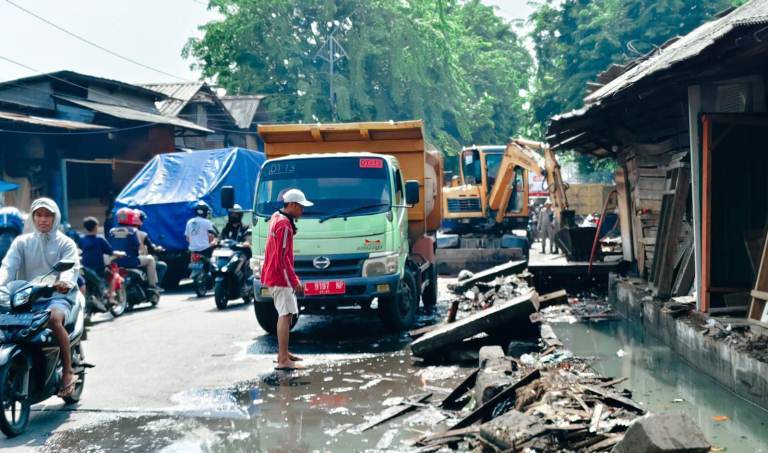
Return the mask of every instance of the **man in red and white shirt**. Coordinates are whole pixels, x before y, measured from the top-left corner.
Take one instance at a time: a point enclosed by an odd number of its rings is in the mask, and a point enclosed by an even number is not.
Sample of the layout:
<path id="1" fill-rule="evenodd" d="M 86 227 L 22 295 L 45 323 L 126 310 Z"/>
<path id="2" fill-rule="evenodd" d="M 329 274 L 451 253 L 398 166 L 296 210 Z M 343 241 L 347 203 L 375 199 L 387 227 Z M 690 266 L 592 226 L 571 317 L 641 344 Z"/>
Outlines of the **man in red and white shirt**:
<path id="1" fill-rule="evenodd" d="M 293 250 L 293 238 L 296 232 L 295 220 L 302 216 L 304 208 L 314 204 L 307 200 L 303 192 L 297 189 L 289 189 L 281 196 L 285 207 L 273 214 L 269 222 L 269 232 L 266 244 L 264 261 L 261 272 L 261 283 L 268 287 L 278 314 L 277 328 L 278 346 L 277 369 L 284 370 L 291 370 L 297 368 L 296 363 L 300 358 L 290 354 L 288 346 L 289 342 L 289 333 L 293 316 L 298 314 L 298 306 L 296 296 L 303 294 L 303 286 L 295 272 Z"/>

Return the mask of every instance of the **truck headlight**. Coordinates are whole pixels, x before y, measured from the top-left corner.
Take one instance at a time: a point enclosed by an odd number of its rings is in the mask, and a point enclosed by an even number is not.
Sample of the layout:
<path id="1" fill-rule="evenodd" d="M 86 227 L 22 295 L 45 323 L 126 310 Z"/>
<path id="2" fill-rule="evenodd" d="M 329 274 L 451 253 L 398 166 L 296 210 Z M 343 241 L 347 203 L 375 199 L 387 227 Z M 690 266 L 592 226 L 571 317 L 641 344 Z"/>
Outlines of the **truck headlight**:
<path id="1" fill-rule="evenodd" d="M 250 259 L 250 266 L 254 277 L 259 278 L 261 270 L 264 260 L 264 255 L 254 256 Z"/>
<path id="2" fill-rule="evenodd" d="M 378 276 L 396 273 L 398 268 L 399 260 L 399 255 L 394 252 L 386 252 L 388 253 L 377 254 L 375 253 L 370 255 L 369 259 L 365 260 L 363 267 L 363 277 L 369 277 Z"/>

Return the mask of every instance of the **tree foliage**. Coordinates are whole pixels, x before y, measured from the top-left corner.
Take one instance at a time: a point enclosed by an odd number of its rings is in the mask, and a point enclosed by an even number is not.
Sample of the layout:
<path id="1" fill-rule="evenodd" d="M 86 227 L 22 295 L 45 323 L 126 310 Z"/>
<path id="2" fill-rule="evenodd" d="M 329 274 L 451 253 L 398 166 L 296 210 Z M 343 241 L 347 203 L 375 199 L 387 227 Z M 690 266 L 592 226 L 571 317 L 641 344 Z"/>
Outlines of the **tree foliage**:
<path id="1" fill-rule="evenodd" d="M 533 69 L 532 59 L 511 27 L 478 0 L 365 0 L 210 0 L 209 5 L 221 14 L 222 18 L 202 26 L 203 37 L 189 40 L 183 55 L 192 58 L 205 77 L 213 78 L 230 93 L 262 93 L 268 95 L 265 102 L 272 120 L 291 122 L 396 120 L 424 118 L 429 139 L 444 151 L 452 152 L 469 143 L 503 143 L 526 122 L 526 91 Z M 317 56 L 332 31 L 349 56 L 336 63 L 334 76 L 335 110 L 330 107 L 328 63 Z"/>
<path id="2" fill-rule="evenodd" d="M 541 133 L 552 116 L 582 106 L 586 91 L 586 84 L 613 63 L 625 63 L 653 50 L 671 38 L 684 35 L 726 8 L 746 2 L 741 0 L 547 0 L 540 3 L 530 19 L 532 29 L 531 36 L 534 46 L 537 65 L 531 102 L 533 113 L 533 122 L 541 127 Z"/>

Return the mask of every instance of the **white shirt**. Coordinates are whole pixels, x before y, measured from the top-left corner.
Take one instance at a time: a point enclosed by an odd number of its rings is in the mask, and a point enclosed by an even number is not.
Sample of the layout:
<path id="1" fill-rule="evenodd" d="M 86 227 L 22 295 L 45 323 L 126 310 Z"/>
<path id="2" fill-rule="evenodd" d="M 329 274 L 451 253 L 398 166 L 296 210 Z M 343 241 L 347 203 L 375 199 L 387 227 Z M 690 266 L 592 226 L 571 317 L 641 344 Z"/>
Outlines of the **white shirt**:
<path id="1" fill-rule="evenodd" d="M 209 236 L 209 231 L 215 231 L 213 224 L 210 220 L 200 217 L 194 217 L 187 222 L 185 230 L 185 235 L 188 239 L 189 243 L 189 250 L 195 252 L 200 252 L 210 247 Z"/>

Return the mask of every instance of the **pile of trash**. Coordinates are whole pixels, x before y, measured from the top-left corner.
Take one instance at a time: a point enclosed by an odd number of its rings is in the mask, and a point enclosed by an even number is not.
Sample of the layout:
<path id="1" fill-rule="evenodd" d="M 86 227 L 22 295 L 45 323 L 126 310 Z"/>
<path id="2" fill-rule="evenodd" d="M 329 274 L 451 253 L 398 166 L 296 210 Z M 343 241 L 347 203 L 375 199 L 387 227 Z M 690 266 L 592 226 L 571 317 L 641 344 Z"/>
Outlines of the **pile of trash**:
<path id="1" fill-rule="evenodd" d="M 708 318 L 702 333 L 707 336 L 723 341 L 734 346 L 736 350 L 744 352 L 758 360 L 768 363 L 768 336 L 756 333 L 746 324 L 734 325 L 729 323 L 725 323 L 713 318 Z"/>
<path id="2" fill-rule="evenodd" d="M 531 316 L 531 322 L 566 323 L 574 323 L 578 322 L 611 320 L 618 319 L 619 316 L 608 302 L 605 297 L 600 297 L 594 294 L 586 294 L 573 297 L 568 297 L 567 303 L 559 304 L 542 308 L 536 313 Z"/>
<path id="3" fill-rule="evenodd" d="M 452 411 L 456 420 L 447 430 L 425 436 L 413 443 L 424 451 L 507 451 L 522 452 L 545 451 L 577 451 L 594 452 L 611 451 L 621 443 L 628 429 L 636 420 L 648 415 L 646 409 L 632 400 L 631 391 L 616 388 L 625 378 L 617 379 L 601 376 L 592 368 L 590 360 L 576 357 L 559 342 L 549 325 L 542 324 L 541 351 L 516 357 L 505 356 L 500 347 L 485 347 L 481 350 L 479 368 L 471 374 L 436 406 L 444 411 Z M 684 420 L 685 416 L 677 414 L 680 419 L 692 426 L 697 435 L 687 442 L 700 448 L 689 451 L 708 451 L 709 445 L 693 423 Z"/>

